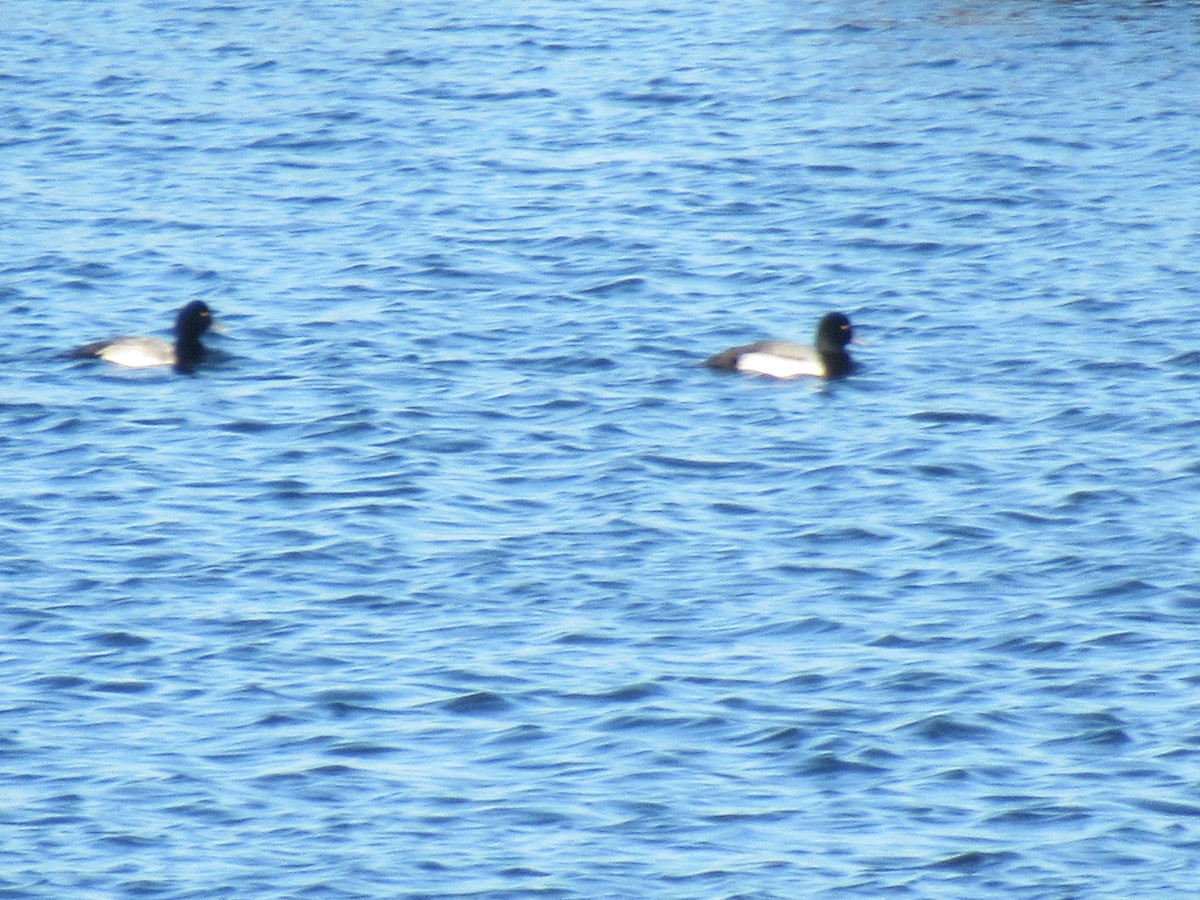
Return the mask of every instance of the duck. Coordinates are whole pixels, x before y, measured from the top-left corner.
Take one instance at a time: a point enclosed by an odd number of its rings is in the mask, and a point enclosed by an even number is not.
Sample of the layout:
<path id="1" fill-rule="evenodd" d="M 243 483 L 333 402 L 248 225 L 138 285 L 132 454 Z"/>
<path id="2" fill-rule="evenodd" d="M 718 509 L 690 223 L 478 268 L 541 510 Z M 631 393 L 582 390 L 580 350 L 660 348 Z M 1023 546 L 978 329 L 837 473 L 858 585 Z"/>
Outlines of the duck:
<path id="1" fill-rule="evenodd" d="M 852 371 L 854 363 L 845 348 L 853 339 L 853 329 L 849 318 L 841 312 L 830 312 L 823 316 L 818 325 L 813 347 L 781 340 L 767 340 L 728 349 L 707 359 L 705 365 L 718 370 L 746 372 L 784 379 L 806 376 L 833 379 L 844 377 Z"/>
<path id="2" fill-rule="evenodd" d="M 174 328 L 175 341 L 149 337 L 121 337 L 85 344 L 68 353 L 68 358 L 97 358 L 123 367 L 136 368 L 171 366 L 180 373 L 190 373 L 206 354 L 199 337 L 213 324 L 213 313 L 206 303 L 194 299 L 181 308 L 176 317 Z"/>

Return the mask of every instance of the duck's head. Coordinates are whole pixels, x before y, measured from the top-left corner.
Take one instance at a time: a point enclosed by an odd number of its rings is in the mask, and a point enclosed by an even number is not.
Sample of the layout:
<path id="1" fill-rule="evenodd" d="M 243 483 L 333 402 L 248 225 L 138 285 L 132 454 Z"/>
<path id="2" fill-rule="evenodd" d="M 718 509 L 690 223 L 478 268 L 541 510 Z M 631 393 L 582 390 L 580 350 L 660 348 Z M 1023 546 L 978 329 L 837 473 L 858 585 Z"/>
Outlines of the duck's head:
<path id="1" fill-rule="evenodd" d="M 815 343 L 818 350 L 824 352 L 841 352 L 853 339 L 853 330 L 850 320 L 845 314 L 838 312 L 827 313 L 820 321 L 817 330 Z"/>
<path id="2" fill-rule="evenodd" d="M 204 301 L 196 300 L 184 306 L 177 315 L 175 326 L 175 332 L 177 339 L 196 339 L 211 326 L 213 319 L 211 310 Z"/>

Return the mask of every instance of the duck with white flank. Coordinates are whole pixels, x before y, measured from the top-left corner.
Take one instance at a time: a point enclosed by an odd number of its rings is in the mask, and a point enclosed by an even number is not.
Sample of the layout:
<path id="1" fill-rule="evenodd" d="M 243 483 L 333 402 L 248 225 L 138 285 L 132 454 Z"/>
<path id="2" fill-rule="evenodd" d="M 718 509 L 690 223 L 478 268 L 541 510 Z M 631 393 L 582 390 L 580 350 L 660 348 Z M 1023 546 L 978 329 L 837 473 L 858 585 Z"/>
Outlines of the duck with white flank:
<path id="1" fill-rule="evenodd" d="M 122 337 L 86 344 L 68 353 L 69 358 L 98 358 L 120 366 L 135 368 L 159 366 L 172 366 L 180 373 L 190 373 L 204 357 L 205 349 L 199 338 L 213 323 L 212 311 L 203 301 L 195 300 L 184 306 L 178 313 L 174 328 L 175 338 L 173 342 L 159 338 L 145 337 Z"/>
<path id="2" fill-rule="evenodd" d="M 844 377 L 853 369 L 854 363 L 845 348 L 853 339 L 853 328 L 847 316 L 839 312 L 830 312 L 822 318 L 817 329 L 814 347 L 785 341 L 767 340 L 728 349 L 706 360 L 704 364 L 715 369 L 753 373 L 782 379 L 809 376 L 831 379 Z"/>

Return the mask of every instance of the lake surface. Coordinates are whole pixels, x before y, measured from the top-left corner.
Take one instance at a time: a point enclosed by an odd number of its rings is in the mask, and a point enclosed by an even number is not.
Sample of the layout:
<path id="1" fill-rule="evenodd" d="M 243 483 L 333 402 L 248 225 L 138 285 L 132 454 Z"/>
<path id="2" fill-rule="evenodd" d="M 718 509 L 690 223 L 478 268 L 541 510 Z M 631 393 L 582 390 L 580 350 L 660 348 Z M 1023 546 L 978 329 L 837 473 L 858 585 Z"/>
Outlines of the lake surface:
<path id="1" fill-rule="evenodd" d="M 16 898 L 751 897 L 1121 898 L 1194 894 L 1200 863 L 1200 4 L 1124 2 L 513 3 L 14 3 L 0 38 L 0 303 L 5 329 L 0 386 L 0 579 L 5 639 L 0 650 L 0 896 Z M 806 340 L 829 309 L 847 311 L 863 341 L 851 379 L 820 385 L 719 374 L 696 364 L 718 349 L 768 336 Z M 61 359 L 72 345 L 119 333 L 164 333 L 184 301 L 205 299 L 225 322 L 212 362 L 191 377 Z"/>

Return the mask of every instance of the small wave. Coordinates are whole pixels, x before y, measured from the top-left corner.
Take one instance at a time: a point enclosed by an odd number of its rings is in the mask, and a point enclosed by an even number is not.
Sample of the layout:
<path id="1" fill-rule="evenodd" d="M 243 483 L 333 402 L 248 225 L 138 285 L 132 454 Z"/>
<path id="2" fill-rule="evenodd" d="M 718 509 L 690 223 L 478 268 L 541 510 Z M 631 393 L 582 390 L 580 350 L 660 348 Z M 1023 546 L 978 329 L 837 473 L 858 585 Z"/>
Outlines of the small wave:
<path id="1" fill-rule="evenodd" d="M 611 703 L 625 704 L 644 700 L 661 695 L 663 691 L 661 687 L 651 682 L 640 682 L 623 686 L 604 692 L 592 694 L 570 694 L 570 698 L 583 700 L 588 702 L 604 704 Z"/>
<path id="2" fill-rule="evenodd" d="M 370 758 L 389 755 L 397 752 L 397 748 L 390 746 L 368 742 L 358 741 L 351 741 L 336 744 L 326 749 L 327 755 L 360 758 Z"/>
<path id="3" fill-rule="evenodd" d="M 645 279 L 639 276 L 627 276 L 599 283 L 582 289 L 577 292 L 583 295 L 604 296 L 641 289 L 645 286 Z"/>
<path id="4" fill-rule="evenodd" d="M 149 682 L 138 680 L 130 680 L 126 681 L 112 681 L 93 684 L 90 689 L 97 693 L 130 694 L 128 695 L 148 693 L 154 690 L 154 685 Z"/>
<path id="5" fill-rule="evenodd" d="M 887 771 L 883 768 L 874 764 L 848 759 L 830 751 L 825 751 L 815 755 L 806 762 L 801 768 L 803 774 L 811 776 L 826 776 L 874 774 Z"/>
<path id="6" fill-rule="evenodd" d="M 939 744 L 963 741 L 974 741 L 982 739 L 994 733 L 994 729 L 987 726 L 966 722 L 960 717 L 943 713 L 939 713 L 912 722 L 901 727 L 918 735 L 929 742 Z"/>
<path id="7" fill-rule="evenodd" d="M 1134 805 L 1143 809 L 1168 816 L 1190 818 L 1200 817 L 1200 805 L 1152 799 L 1136 800 Z"/>
<path id="8" fill-rule="evenodd" d="M 449 712 L 465 715 L 490 715 L 505 712 L 511 708 L 511 702 L 498 694 L 487 690 L 473 692 L 456 697 L 442 703 L 442 708 Z"/>
<path id="9" fill-rule="evenodd" d="M 1004 421 L 1001 417 L 987 413 L 943 410 L 927 410 L 911 414 L 907 417 L 912 421 L 936 424 L 992 424 Z"/>
<path id="10" fill-rule="evenodd" d="M 1010 851 L 967 851 L 949 856 L 929 864 L 928 868 L 935 869 L 949 870 L 965 873 L 972 873 L 1003 864 L 1020 860 L 1020 855 Z"/>
<path id="11" fill-rule="evenodd" d="M 94 635 L 90 637 L 91 642 L 108 647 L 123 649 L 148 646 L 152 643 L 148 638 L 125 631 L 113 631 Z"/>

